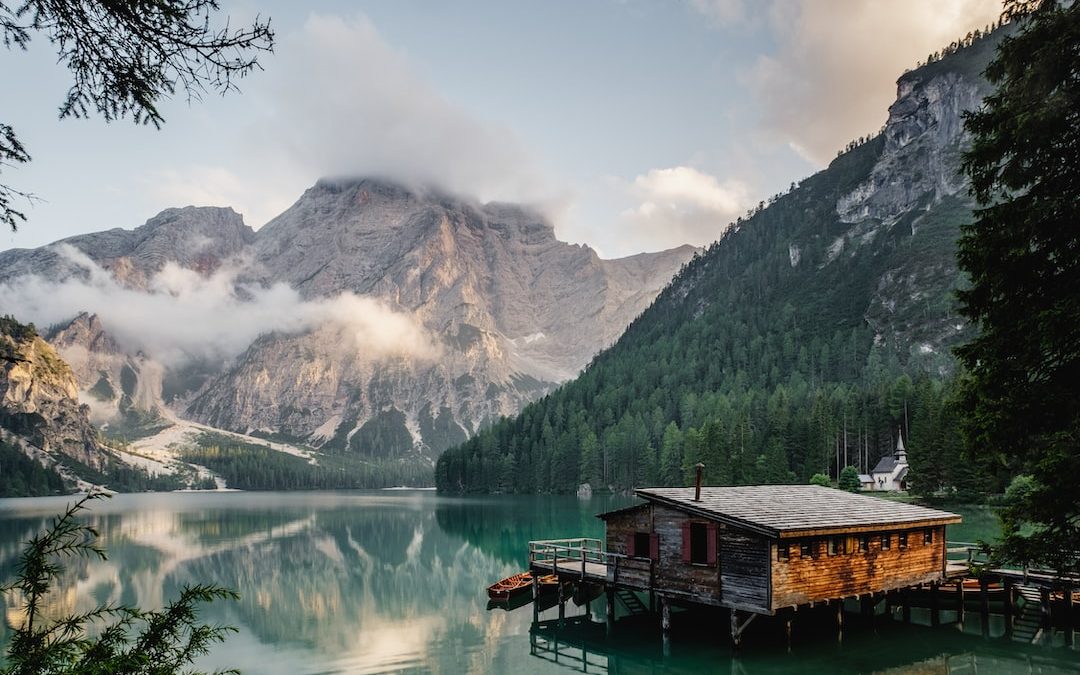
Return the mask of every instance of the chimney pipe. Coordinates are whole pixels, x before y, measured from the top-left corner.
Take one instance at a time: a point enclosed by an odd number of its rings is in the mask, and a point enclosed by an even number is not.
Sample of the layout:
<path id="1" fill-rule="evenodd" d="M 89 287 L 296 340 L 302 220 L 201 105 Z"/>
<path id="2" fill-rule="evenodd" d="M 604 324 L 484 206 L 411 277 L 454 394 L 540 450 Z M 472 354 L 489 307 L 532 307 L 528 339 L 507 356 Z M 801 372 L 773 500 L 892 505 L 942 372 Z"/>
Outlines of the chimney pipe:
<path id="1" fill-rule="evenodd" d="M 694 501 L 700 503 L 702 482 L 702 475 L 705 465 L 699 462 L 695 465 L 696 473 L 695 494 Z"/>

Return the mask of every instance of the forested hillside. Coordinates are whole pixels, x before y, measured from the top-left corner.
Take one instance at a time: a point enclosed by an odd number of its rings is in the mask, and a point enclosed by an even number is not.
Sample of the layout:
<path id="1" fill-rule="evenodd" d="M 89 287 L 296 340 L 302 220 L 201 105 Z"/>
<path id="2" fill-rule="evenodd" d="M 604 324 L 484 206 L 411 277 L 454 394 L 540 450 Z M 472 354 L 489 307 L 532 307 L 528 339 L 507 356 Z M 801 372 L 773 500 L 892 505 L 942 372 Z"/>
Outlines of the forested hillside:
<path id="1" fill-rule="evenodd" d="M 980 75 L 1003 31 L 955 45 L 949 54 L 902 76 L 888 122 L 880 134 L 849 146 L 829 167 L 749 213 L 703 254 L 696 256 L 612 347 L 598 356 L 578 379 L 441 456 L 435 480 L 443 491 L 573 491 L 580 484 L 618 489 L 634 486 L 684 484 L 700 460 L 709 484 L 804 482 L 817 471 L 836 476 L 845 464 L 866 470 L 895 446 L 897 431 L 903 429 L 912 464 L 912 482 L 925 492 L 943 489 L 977 490 L 985 487 L 958 457 L 960 444 L 948 402 L 954 362 L 950 351 L 967 330 L 955 313 L 954 291 L 961 280 L 954 257 L 959 225 L 970 218 L 971 203 L 958 169 L 965 138 L 959 113 L 976 106 L 988 90 Z"/>

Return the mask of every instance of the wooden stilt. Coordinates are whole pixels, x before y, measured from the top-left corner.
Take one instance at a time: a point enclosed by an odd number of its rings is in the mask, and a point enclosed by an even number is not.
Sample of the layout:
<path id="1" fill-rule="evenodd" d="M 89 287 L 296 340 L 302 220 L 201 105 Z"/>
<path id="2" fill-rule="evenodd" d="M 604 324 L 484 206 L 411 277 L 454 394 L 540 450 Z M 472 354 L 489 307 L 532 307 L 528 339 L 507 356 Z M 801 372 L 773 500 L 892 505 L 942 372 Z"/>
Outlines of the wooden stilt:
<path id="1" fill-rule="evenodd" d="M 534 573 L 532 587 L 533 597 L 533 623 L 537 624 L 539 620 L 539 606 L 540 602 L 539 583 L 538 575 Z"/>
<path id="2" fill-rule="evenodd" d="M 964 581 L 962 578 L 957 580 L 956 585 L 956 602 L 957 622 L 962 626 L 964 621 L 965 615 Z"/>
<path id="3" fill-rule="evenodd" d="M 837 600 L 835 603 L 835 617 L 837 629 L 842 631 L 844 620 L 844 600 Z"/>
<path id="4" fill-rule="evenodd" d="M 982 634 L 986 637 L 989 637 L 989 594 L 988 590 L 989 580 L 986 576 L 980 577 L 980 614 Z"/>
<path id="5" fill-rule="evenodd" d="M 1006 578 L 1004 581 L 1005 596 L 1004 615 L 1006 635 L 1011 637 L 1013 629 L 1014 619 L 1014 596 L 1015 590 L 1012 580 Z"/>
<path id="6" fill-rule="evenodd" d="M 939 584 L 936 582 L 932 582 L 930 587 L 931 621 L 931 626 L 938 626 L 940 623 L 939 598 Z"/>
<path id="7" fill-rule="evenodd" d="M 872 595 L 864 595 L 861 599 L 861 615 L 866 618 L 872 619 L 874 615 L 874 607 L 875 603 Z"/>
<path id="8" fill-rule="evenodd" d="M 564 627 L 565 623 L 565 601 L 560 588 L 558 602 L 559 611 L 559 615 L 558 619 L 560 628 Z"/>
<path id="9" fill-rule="evenodd" d="M 731 637 L 733 642 L 733 646 L 738 649 L 741 639 L 741 631 L 739 630 L 738 611 L 734 609 L 730 609 L 730 625 Z"/>
<path id="10" fill-rule="evenodd" d="M 911 591 L 910 587 L 905 587 L 902 592 L 902 620 L 906 623 L 910 623 L 911 619 L 911 605 L 910 601 L 911 597 Z"/>
<path id="11" fill-rule="evenodd" d="M 608 586 L 606 589 L 606 617 L 609 630 L 613 627 L 616 618 L 615 609 L 615 592 L 613 586 Z"/>
<path id="12" fill-rule="evenodd" d="M 784 624 L 787 647 L 790 652 L 791 647 L 792 633 L 792 619 L 789 614 L 784 620 Z"/>
<path id="13" fill-rule="evenodd" d="M 661 613 L 661 623 L 662 633 L 667 634 L 670 630 L 671 622 L 670 601 L 665 597 L 660 597 Z"/>
<path id="14" fill-rule="evenodd" d="M 1073 589 L 1067 586 L 1064 590 L 1063 604 L 1064 624 L 1065 632 L 1064 630 L 1065 643 L 1071 647 L 1074 643 L 1074 612 Z"/>
<path id="15" fill-rule="evenodd" d="M 1040 588 L 1041 602 L 1041 624 L 1043 628 L 1047 628 L 1051 627 L 1050 588 Z"/>

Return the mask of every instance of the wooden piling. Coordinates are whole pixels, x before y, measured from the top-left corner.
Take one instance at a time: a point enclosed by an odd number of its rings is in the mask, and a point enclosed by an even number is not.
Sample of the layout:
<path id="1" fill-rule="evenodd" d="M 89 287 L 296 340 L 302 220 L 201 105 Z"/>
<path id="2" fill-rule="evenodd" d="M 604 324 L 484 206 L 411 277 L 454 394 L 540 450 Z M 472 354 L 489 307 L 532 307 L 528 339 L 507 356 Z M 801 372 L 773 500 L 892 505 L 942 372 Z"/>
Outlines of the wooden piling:
<path id="1" fill-rule="evenodd" d="M 613 585 L 606 588 L 606 618 L 609 629 L 613 626 L 616 617 L 615 610 L 615 593 Z"/>
<path id="2" fill-rule="evenodd" d="M 905 587 L 902 591 L 902 619 L 904 623 L 910 623 L 911 619 L 911 587 Z"/>
<path id="3" fill-rule="evenodd" d="M 965 615 L 964 581 L 962 578 L 957 580 L 956 585 L 956 602 L 957 622 L 962 625 L 964 621 Z"/>
<path id="4" fill-rule="evenodd" d="M 669 633 L 671 625 L 670 601 L 665 597 L 660 597 L 661 613 L 661 625 L 662 631 L 665 635 Z"/>
<path id="5" fill-rule="evenodd" d="M 1015 591 L 1013 581 L 1007 577 L 1004 581 L 1005 596 L 1004 615 L 1006 635 L 1011 637 L 1013 629 L 1014 619 L 1014 595 Z"/>
<path id="6" fill-rule="evenodd" d="M 734 609 L 730 609 L 730 630 L 734 648 L 739 649 L 741 638 L 741 632 L 739 628 L 738 615 L 738 611 Z"/>
<path id="7" fill-rule="evenodd" d="M 989 580 L 985 575 L 979 578 L 980 594 L 980 607 L 981 629 L 984 637 L 989 637 L 989 594 L 988 590 Z"/>
<path id="8" fill-rule="evenodd" d="M 1073 590 L 1071 587 L 1065 587 L 1063 601 L 1064 605 L 1063 609 L 1065 633 L 1065 643 L 1071 647 L 1074 643 L 1074 613 Z"/>
<path id="9" fill-rule="evenodd" d="M 931 625 L 937 627 L 940 623 L 939 594 L 939 582 L 932 582 L 930 586 L 930 601 Z"/>
<path id="10" fill-rule="evenodd" d="M 539 623 L 540 588 L 539 587 L 539 575 L 534 574 L 532 580 L 533 604 L 533 624 Z"/>
<path id="11" fill-rule="evenodd" d="M 1043 628 L 1051 628 L 1051 611 L 1050 598 L 1051 596 L 1049 588 L 1044 587 L 1040 589 L 1041 603 L 1041 624 Z"/>

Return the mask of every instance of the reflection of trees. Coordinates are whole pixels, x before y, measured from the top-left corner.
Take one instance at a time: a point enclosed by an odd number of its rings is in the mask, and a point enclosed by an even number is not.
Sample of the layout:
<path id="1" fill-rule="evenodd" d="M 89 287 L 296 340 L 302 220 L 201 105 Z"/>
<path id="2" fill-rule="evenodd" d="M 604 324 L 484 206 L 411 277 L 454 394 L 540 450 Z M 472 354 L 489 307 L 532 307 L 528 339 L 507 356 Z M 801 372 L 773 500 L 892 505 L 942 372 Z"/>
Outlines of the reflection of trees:
<path id="1" fill-rule="evenodd" d="M 403 621 L 416 622 L 426 615 L 460 614 L 461 608 L 448 609 L 449 604 L 481 606 L 483 587 L 504 568 L 480 552 L 462 545 L 439 530 L 431 511 L 419 512 L 397 509 L 328 509 L 317 513 L 311 527 L 285 537 L 229 549 L 190 562 L 169 581 L 178 584 L 197 578 L 237 589 L 243 597 L 236 607 L 242 621 L 263 639 L 274 643 L 298 641 L 311 646 L 343 648 L 356 642 L 357 634 L 370 626 Z"/>
<path id="2" fill-rule="evenodd" d="M 155 608 L 187 582 L 213 583 L 238 590 L 241 601 L 208 608 L 212 618 L 237 623 L 264 644 L 315 650 L 319 658 L 367 663 L 422 663 L 427 670 L 454 672 L 483 665 L 482 646 L 500 624 L 487 615 L 484 586 L 512 571 L 506 565 L 440 530 L 429 495 L 422 499 L 334 496 L 324 499 L 293 497 L 270 499 L 260 495 L 237 495 L 227 502 L 198 506 L 198 502 L 146 497 L 146 506 L 137 503 L 90 514 L 88 521 L 101 530 L 110 558 L 107 562 L 72 566 L 67 570 L 60 610 L 84 611 L 98 602 L 121 602 Z M 0 519 L 0 566 L 10 568 L 22 541 L 41 528 L 44 517 Z M 431 645 L 448 641 L 463 645 L 460 658 L 468 662 L 448 664 L 444 656 L 427 661 Z M 222 650 L 223 663 L 229 663 L 226 648 Z"/>
<path id="3" fill-rule="evenodd" d="M 591 537 L 604 538 L 604 526 L 595 514 L 629 505 L 636 500 L 628 497 L 598 497 L 586 502 L 580 502 L 562 497 L 507 496 L 494 499 L 442 499 L 435 508 L 439 526 L 446 532 L 458 536 L 497 559 L 513 565 L 526 565 L 528 556 L 527 542 L 531 540 L 554 538 Z"/>

